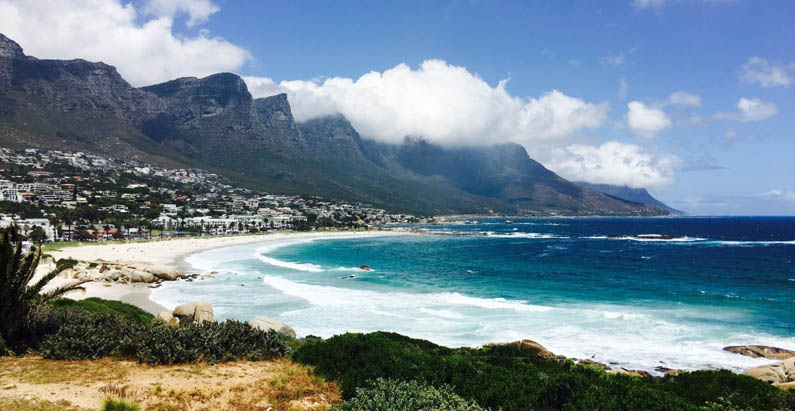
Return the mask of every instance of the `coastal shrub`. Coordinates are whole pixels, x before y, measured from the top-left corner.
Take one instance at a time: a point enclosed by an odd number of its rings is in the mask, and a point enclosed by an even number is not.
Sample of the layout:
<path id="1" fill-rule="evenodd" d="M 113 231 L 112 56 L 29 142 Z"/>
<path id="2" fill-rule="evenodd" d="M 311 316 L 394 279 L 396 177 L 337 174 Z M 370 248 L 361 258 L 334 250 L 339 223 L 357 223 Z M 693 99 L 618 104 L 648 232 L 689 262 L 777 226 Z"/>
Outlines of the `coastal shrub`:
<path id="1" fill-rule="evenodd" d="M 142 325 L 148 325 L 154 322 L 155 317 L 151 314 L 133 305 L 113 300 L 107 300 L 94 297 L 81 300 L 73 300 L 66 298 L 58 299 L 52 302 L 52 308 L 62 310 L 83 311 L 101 314 L 115 314 L 120 316 L 130 322 Z"/>
<path id="2" fill-rule="evenodd" d="M 332 409 L 338 411 L 359 411 L 382 410 L 407 411 L 422 410 L 457 411 L 473 411 L 484 410 L 477 403 L 466 400 L 454 393 L 449 386 L 435 387 L 415 381 L 401 381 L 380 378 L 365 388 L 358 388 L 354 397 Z"/>
<path id="3" fill-rule="evenodd" d="M 138 361 L 155 365 L 194 362 L 201 360 L 213 363 L 238 360 L 263 360 L 286 356 L 289 350 L 283 338 L 273 330 L 266 332 L 237 321 L 229 320 L 221 323 L 208 323 L 175 327 L 164 325 L 155 326 L 139 338 L 134 356 Z"/>
<path id="4" fill-rule="evenodd" d="M 94 359 L 112 355 L 122 355 L 122 347 L 127 344 L 126 340 L 142 332 L 144 327 L 128 322 L 120 316 L 109 314 L 99 314 L 84 312 L 70 317 L 68 322 L 61 325 L 57 332 L 46 337 L 40 347 L 42 356 L 49 359 L 62 360 L 71 360 Z"/>
<path id="5" fill-rule="evenodd" d="M 724 404 L 730 404 L 738 409 L 795 410 L 795 390 L 784 391 L 763 381 L 744 375 L 738 375 L 726 370 L 712 371 L 702 370 L 671 376 L 666 376 L 660 379 L 660 385 L 667 391 L 672 392 L 692 402 L 700 404 L 710 402 Z"/>
<path id="6" fill-rule="evenodd" d="M 307 341 L 293 353 L 293 360 L 314 366 L 317 374 L 340 383 L 345 399 L 355 398 L 358 389 L 368 387 L 371 382 L 380 377 L 406 381 L 415 380 L 438 388 L 447 385 L 462 398 L 475 401 L 482 407 L 493 409 L 596 409 L 693 410 L 720 403 L 751 410 L 794 409 L 793 395 L 750 378 L 725 371 L 705 371 L 662 378 L 643 378 L 607 373 L 599 368 L 576 365 L 570 361 L 549 360 L 524 352 L 513 346 L 491 346 L 478 349 L 464 348 L 452 349 L 390 333 L 377 332 L 369 334 L 342 334 L 323 341 Z"/>
<path id="7" fill-rule="evenodd" d="M 43 357 L 50 359 L 65 360 L 95 359 L 107 356 L 132 359 L 155 365 L 185 363 L 204 361 L 212 363 L 240 360 L 263 360 L 286 356 L 289 350 L 283 338 L 276 331 L 265 332 L 238 321 L 230 321 L 173 327 L 163 324 L 142 324 L 130 321 L 115 313 L 97 313 L 81 311 L 52 310 L 64 321 L 56 330 L 45 337 L 39 348 Z"/>

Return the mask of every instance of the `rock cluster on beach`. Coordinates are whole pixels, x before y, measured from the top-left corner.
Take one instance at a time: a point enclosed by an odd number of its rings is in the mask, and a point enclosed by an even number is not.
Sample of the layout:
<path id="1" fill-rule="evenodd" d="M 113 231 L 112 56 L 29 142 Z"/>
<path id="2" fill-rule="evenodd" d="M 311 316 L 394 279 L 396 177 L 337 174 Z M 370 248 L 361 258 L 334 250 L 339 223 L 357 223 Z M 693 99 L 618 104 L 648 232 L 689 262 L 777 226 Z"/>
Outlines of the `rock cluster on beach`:
<path id="1" fill-rule="evenodd" d="M 160 312 L 157 316 L 157 320 L 167 323 L 173 326 L 177 326 L 181 324 L 210 322 L 214 321 L 214 311 L 211 303 L 206 301 L 198 301 L 200 302 L 185 303 L 178 306 L 170 313 L 166 311 Z M 247 323 L 252 327 L 265 331 L 273 330 L 285 336 L 292 338 L 296 338 L 296 333 L 294 329 L 280 321 L 261 316 L 256 316 Z"/>
<path id="2" fill-rule="evenodd" d="M 153 283 L 163 281 L 173 281 L 178 279 L 188 277 L 184 274 L 179 272 L 173 267 L 165 265 L 139 262 L 131 263 L 125 263 L 107 262 L 100 259 L 92 262 L 79 262 L 72 267 L 64 270 L 60 273 L 60 277 L 71 278 L 80 280 L 99 281 L 122 283 Z"/>

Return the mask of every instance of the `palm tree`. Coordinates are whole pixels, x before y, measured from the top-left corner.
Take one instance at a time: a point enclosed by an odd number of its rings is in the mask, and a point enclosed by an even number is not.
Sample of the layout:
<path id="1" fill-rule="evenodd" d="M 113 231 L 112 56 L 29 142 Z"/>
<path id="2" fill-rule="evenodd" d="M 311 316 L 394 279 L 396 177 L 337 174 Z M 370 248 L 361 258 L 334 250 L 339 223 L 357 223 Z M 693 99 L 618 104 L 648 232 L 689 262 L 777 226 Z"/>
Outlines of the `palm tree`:
<path id="1" fill-rule="evenodd" d="M 34 281 L 34 276 L 41 257 L 41 247 L 32 247 L 28 253 L 23 255 L 22 242 L 15 226 L 2 230 L 0 237 L 0 334 L 6 342 L 13 344 L 22 324 L 26 321 L 35 310 L 50 301 L 70 291 L 85 289 L 81 286 L 88 281 L 79 281 L 55 288 L 49 291 L 42 293 L 43 288 L 60 273 L 61 269 L 56 269 Z"/>

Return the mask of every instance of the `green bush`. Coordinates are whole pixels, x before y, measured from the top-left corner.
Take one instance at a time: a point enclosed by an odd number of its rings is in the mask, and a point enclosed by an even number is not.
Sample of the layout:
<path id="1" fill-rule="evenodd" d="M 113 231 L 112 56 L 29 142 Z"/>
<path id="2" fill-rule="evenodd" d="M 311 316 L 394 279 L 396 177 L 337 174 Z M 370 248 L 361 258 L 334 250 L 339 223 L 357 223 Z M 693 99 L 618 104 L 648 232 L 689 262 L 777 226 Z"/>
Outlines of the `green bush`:
<path id="1" fill-rule="evenodd" d="M 464 399 L 454 393 L 450 387 L 446 386 L 438 388 L 414 381 L 406 382 L 380 378 L 366 388 L 357 388 L 355 397 L 332 409 L 339 411 L 362 411 L 381 410 L 404 411 L 427 410 L 450 411 L 473 411 L 484 410 L 478 404 Z"/>
<path id="2" fill-rule="evenodd" d="M 10 352 L 8 348 L 5 343 L 5 340 L 0 335 L 0 357 L 4 356 L 9 355 Z"/>
<path id="3" fill-rule="evenodd" d="M 749 377 L 722 371 L 705 371 L 662 378 L 642 378 L 609 374 L 600 369 L 576 365 L 570 361 L 547 360 L 521 351 L 513 346 L 494 346 L 477 349 L 464 348 L 452 349 L 390 333 L 377 332 L 369 334 L 342 334 L 324 341 L 307 341 L 293 353 L 293 360 L 315 366 L 315 373 L 340 383 L 344 398 L 349 399 L 377 377 L 407 381 L 414 380 L 439 388 L 448 384 L 461 398 L 474 400 L 482 407 L 508 410 L 541 409 L 669 410 L 674 409 L 693 410 L 719 403 L 746 409 L 795 409 L 795 392 L 786 392 Z"/>
<path id="4" fill-rule="evenodd" d="M 95 359 L 112 355 L 122 356 L 122 350 L 127 340 L 144 331 L 144 327 L 129 322 L 117 315 L 99 314 L 84 312 L 72 316 L 67 323 L 62 324 L 57 332 L 45 338 L 40 347 L 42 356 L 49 359 L 68 360 Z"/>
<path id="5" fill-rule="evenodd" d="M 163 325 L 150 328 L 149 332 L 141 336 L 134 355 L 137 360 L 155 365 L 193 362 L 201 360 L 213 363 L 244 359 L 254 361 L 282 357 L 287 354 L 288 348 L 282 337 L 273 330 L 265 332 L 240 322 L 229 320 L 222 323 L 208 323 L 175 327 Z"/>
<path id="6" fill-rule="evenodd" d="M 82 300 L 73 300 L 66 298 L 58 299 L 52 302 L 52 307 L 56 309 L 85 311 L 100 314 L 116 314 L 130 322 L 142 325 L 149 325 L 153 323 L 155 318 L 153 315 L 133 305 L 113 300 L 106 300 L 93 297 Z"/>
<path id="7" fill-rule="evenodd" d="M 260 360 L 282 357 L 287 354 L 288 348 L 282 337 L 274 331 L 265 332 L 236 321 L 174 327 L 163 324 L 141 324 L 129 321 L 116 314 L 100 314 L 82 311 L 61 311 L 61 317 L 66 321 L 44 339 L 39 348 L 43 357 L 50 359 L 67 360 L 94 359 L 109 356 L 133 359 L 155 365 L 205 361 L 213 363 L 238 360 Z"/>
<path id="8" fill-rule="evenodd" d="M 125 400 L 108 397 L 103 403 L 103 411 L 140 411 L 140 406 L 126 401 Z"/>

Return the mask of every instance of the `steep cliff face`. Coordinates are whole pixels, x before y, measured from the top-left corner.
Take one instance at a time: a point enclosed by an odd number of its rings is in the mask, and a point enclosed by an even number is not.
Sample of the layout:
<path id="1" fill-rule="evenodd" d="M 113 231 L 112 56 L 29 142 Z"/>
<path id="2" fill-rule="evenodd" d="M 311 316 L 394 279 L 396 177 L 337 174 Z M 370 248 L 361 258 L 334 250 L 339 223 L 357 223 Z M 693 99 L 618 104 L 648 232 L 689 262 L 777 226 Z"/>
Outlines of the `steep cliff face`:
<path id="1" fill-rule="evenodd" d="M 24 55 L 21 47 L 6 37 L 0 34 L 0 82 L 5 84 L 6 92 L 16 91 L 38 100 L 49 109 L 67 112 L 79 112 L 83 110 L 100 111 L 128 121 L 152 115 L 165 109 L 163 102 L 154 95 L 130 86 L 113 67 L 103 63 L 94 63 L 83 60 L 41 60 Z"/>

